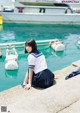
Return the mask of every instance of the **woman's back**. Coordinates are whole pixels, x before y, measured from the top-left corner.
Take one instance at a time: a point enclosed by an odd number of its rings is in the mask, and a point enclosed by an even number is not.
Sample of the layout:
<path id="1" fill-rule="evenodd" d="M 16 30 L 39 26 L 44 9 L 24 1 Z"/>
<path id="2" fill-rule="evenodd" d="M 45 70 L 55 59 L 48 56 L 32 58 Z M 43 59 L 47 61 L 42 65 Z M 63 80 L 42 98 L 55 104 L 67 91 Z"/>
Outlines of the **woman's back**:
<path id="1" fill-rule="evenodd" d="M 37 73 L 46 69 L 47 69 L 47 63 L 46 65 L 45 55 L 44 57 L 43 53 L 39 52 L 37 53 L 32 53 L 28 56 L 28 60 L 31 65 L 34 65 L 34 73 L 37 74 Z"/>

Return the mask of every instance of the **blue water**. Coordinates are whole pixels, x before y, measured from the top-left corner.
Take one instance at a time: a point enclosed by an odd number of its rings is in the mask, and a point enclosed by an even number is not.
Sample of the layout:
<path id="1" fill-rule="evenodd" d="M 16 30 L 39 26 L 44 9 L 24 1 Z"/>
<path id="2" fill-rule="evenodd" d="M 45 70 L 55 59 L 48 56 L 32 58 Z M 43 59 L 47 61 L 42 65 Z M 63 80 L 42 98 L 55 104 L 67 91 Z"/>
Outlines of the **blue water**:
<path id="1" fill-rule="evenodd" d="M 58 25 L 39 25 L 15 24 L 5 24 L 2 26 L 0 26 L 0 43 L 14 42 L 18 42 L 25 41 L 30 38 L 34 38 L 35 40 L 39 40 L 52 39 L 57 38 L 63 41 L 66 46 L 66 48 L 64 52 L 54 52 L 50 47 L 49 49 L 48 45 L 44 46 L 38 46 L 38 49 L 43 52 L 46 58 L 46 59 L 49 69 L 53 71 L 61 69 L 69 65 L 73 62 L 80 59 L 80 50 L 78 47 L 77 49 L 76 43 L 77 39 L 80 35 L 80 26 Z M 2 60 L 1 58 L 0 61 L 0 91 L 2 91 L 17 85 L 20 84 L 23 80 L 27 71 L 27 56 L 28 55 L 24 54 L 24 50 L 23 48 L 19 48 L 17 49 L 19 56 L 19 60 L 18 58 L 19 63 L 19 67 L 18 71 L 7 71 L 4 69 L 5 63 L 5 50 L 2 50 L 3 56 Z"/>

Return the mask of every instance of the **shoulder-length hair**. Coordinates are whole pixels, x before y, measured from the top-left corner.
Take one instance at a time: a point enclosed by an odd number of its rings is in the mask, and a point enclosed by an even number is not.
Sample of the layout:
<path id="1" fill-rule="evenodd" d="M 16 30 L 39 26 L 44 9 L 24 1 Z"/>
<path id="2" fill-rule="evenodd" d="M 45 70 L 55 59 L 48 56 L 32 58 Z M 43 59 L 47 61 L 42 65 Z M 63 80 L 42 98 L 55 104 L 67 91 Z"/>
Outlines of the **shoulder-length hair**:
<path id="1" fill-rule="evenodd" d="M 31 39 L 25 42 L 25 53 L 28 53 L 26 49 L 26 46 L 28 46 L 32 47 L 32 49 L 31 53 L 34 52 L 38 51 L 37 50 L 37 45 L 34 39 Z"/>

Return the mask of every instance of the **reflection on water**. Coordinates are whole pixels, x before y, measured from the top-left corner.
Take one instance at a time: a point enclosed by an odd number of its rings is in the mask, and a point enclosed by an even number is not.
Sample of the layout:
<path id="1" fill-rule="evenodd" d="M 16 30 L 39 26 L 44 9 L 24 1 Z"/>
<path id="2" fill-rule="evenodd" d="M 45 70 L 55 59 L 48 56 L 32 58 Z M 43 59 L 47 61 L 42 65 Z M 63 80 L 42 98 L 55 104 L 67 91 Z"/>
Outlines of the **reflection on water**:
<path id="1" fill-rule="evenodd" d="M 8 79 L 8 77 L 16 79 L 18 75 L 18 70 L 8 71 L 5 70 L 5 77 L 7 77 Z"/>
<path id="2" fill-rule="evenodd" d="M 3 31 L 3 25 L 0 25 L 0 31 Z"/>
<path id="3" fill-rule="evenodd" d="M 63 57 L 65 53 L 65 51 L 59 52 L 55 52 L 53 49 L 52 52 L 53 56 L 59 57 Z"/>
<path id="4" fill-rule="evenodd" d="M 2 39 L 2 41 L 7 41 L 5 42 L 9 41 L 8 42 L 10 41 L 11 43 L 11 39 L 14 43 L 15 39 L 15 33 L 10 31 L 6 31 L 2 33 L 1 32 L 0 36 Z"/>

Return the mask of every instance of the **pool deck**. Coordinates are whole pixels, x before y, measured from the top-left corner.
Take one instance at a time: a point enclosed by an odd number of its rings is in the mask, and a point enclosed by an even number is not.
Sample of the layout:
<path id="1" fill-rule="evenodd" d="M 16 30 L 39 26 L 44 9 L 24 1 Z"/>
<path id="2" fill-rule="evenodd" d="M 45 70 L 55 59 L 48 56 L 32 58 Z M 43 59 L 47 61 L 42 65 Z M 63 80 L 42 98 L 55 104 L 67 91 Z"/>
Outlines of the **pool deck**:
<path id="1" fill-rule="evenodd" d="M 46 90 L 32 88 L 31 90 L 27 91 L 22 88 L 21 85 L 17 86 L 7 90 L 0 93 L 0 106 L 7 106 L 7 112 L 12 113 L 80 113 L 80 76 L 77 76 L 72 78 L 68 80 L 65 80 L 65 76 L 66 76 L 71 73 L 71 72 L 76 70 L 80 68 L 80 61 L 76 61 L 78 62 L 75 62 L 69 66 L 61 70 L 54 72 L 57 75 L 59 75 L 59 78 L 55 80 L 56 82 L 56 84 L 49 88 L 45 89 Z"/>

